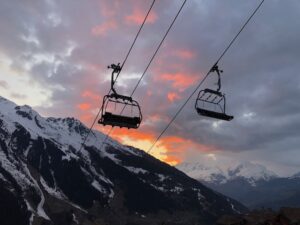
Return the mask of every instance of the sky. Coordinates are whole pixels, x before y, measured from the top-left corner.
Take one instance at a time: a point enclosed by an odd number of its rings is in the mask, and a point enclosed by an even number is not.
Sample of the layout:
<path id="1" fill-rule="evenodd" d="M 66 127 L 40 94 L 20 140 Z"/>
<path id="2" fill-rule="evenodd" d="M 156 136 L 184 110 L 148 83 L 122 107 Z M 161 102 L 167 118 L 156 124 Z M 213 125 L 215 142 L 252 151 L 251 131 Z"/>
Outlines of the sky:
<path id="1" fill-rule="evenodd" d="M 300 21 L 299 16 L 300 4 L 299 0 L 267 0 L 224 57 L 219 63 L 219 67 L 224 71 L 222 75 L 222 92 L 226 93 L 227 105 L 227 113 L 236 117 L 230 123 L 198 116 L 194 108 L 195 94 L 151 152 L 156 157 L 173 165 L 183 162 L 206 162 L 210 160 L 222 164 L 227 163 L 231 160 L 261 163 L 281 175 L 287 176 L 300 171 L 300 106 L 299 102 L 300 90 L 299 62 L 300 54 Z M 98 112 L 103 97 L 109 91 L 111 71 L 106 66 L 123 61 L 152 1 L 148 0 L 91 0 L 87 1 L 71 0 L 60 1 L 56 0 L 1 0 L 0 5 L 0 95 L 19 104 L 29 104 L 43 116 L 79 118 L 89 127 Z M 212 0 L 188 0 L 183 10 L 136 91 L 133 98 L 140 103 L 143 115 L 143 122 L 139 130 L 114 129 L 111 136 L 125 144 L 134 146 L 147 150 L 160 133 L 218 58 L 260 1 Z M 120 94 L 129 95 L 138 81 L 165 32 L 183 1 L 179 0 L 157 0 L 151 13 L 117 81 L 116 88 Z M 201 88 L 215 88 L 216 76 L 211 75 Z M 96 124 L 95 128 L 105 133 L 109 129 Z"/>

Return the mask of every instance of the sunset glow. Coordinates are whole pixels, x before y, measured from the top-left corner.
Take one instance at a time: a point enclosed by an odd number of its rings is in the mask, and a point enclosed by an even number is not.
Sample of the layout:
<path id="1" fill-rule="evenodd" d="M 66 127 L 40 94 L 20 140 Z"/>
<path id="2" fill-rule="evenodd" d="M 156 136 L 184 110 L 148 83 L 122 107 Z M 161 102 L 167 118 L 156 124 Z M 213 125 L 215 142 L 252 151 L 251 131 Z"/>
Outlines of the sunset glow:
<path id="1" fill-rule="evenodd" d="M 234 120 L 228 122 L 200 116 L 195 109 L 195 101 L 200 90 L 207 89 L 217 90 L 217 75 L 211 75 L 195 90 L 204 76 L 209 71 L 241 25 L 255 5 L 252 1 L 238 3 L 240 10 L 230 7 L 228 1 L 190 1 L 178 17 L 160 47 L 160 43 L 173 20 L 181 2 L 156 1 L 147 19 L 136 40 L 136 36 L 152 1 L 95 0 L 90 1 L 76 1 L 71 4 L 67 1 L 43 1 L 38 4 L 31 1 L 20 1 L 16 9 L 12 6 L 14 1 L 5 3 L 9 10 L 3 14 L 3 18 L 0 23 L 3 31 L 0 38 L 0 95 L 21 105 L 27 104 L 31 106 L 44 117 L 74 117 L 80 119 L 89 129 L 95 120 L 93 129 L 107 133 L 111 127 L 97 124 L 97 115 L 102 105 L 103 98 L 110 91 L 112 70 L 107 67 L 112 64 L 125 63 L 114 86 L 119 95 L 130 96 L 139 103 L 143 118 L 138 130 L 114 128 L 111 137 L 123 143 L 147 151 L 175 115 L 176 117 L 150 153 L 156 157 L 172 165 L 190 160 L 202 160 L 202 153 L 214 159 L 221 155 L 260 162 L 267 162 L 273 168 L 289 168 L 285 171 L 294 171 L 299 163 L 300 157 L 294 157 L 299 147 L 299 80 L 297 74 L 298 52 L 293 50 L 297 49 L 299 36 L 297 28 L 298 14 L 294 12 L 291 17 L 274 17 L 283 3 L 276 2 L 265 9 L 266 17 L 263 12 L 257 14 L 257 22 L 249 23 L 243 32 L 218 64 L 223 71 L 221 78 L 222 83 L 220 91 L 226 95 L 226 113 L 234 116 Z M 288 11 L 293 11 L 292 3 L 285 3 Z M 121 106 L 112 104 L 110 110 L 115 109 L 120 111 Z M 128 107 L 128 115 L 133 115 L 135 111 Z M 177 114 L 183 105 L 181 112 Z"/>

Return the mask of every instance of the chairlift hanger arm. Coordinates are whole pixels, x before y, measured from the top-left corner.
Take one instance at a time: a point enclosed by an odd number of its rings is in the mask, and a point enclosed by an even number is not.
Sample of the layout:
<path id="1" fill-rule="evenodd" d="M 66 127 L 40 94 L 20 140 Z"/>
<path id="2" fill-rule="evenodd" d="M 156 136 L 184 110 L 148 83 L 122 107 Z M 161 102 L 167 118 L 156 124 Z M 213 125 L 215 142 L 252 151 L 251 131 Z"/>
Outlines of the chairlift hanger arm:
<path id="1" fill-rule="evenodd" d="M 118 75 L 121 71 L 122 69 L 120 65 L 120 63 L 116 64 L 118 65 L 114 64 L 110 64 L 112 65 L 108 66 L 108 69 L 113 69 L 111 77 L 111 89 L 115 95 L 116 94 L 117 94 L 116 90 L 114 89 L 114 85 L 116 81 Z M 116 78 L 115 75 L 115 74 L 117 74 Z"/>
<path id="2" fill-rule="evenodd" d="M 223 73 L 223 70 L 220 70 L 218 65 L 218 61 L 211 69 L 209 73 L 216 72 L 218 76 L 218 80 L 217 84 L 218 86 L 217 91 L 219 92 L 221 88 L 221 73 Z"/>

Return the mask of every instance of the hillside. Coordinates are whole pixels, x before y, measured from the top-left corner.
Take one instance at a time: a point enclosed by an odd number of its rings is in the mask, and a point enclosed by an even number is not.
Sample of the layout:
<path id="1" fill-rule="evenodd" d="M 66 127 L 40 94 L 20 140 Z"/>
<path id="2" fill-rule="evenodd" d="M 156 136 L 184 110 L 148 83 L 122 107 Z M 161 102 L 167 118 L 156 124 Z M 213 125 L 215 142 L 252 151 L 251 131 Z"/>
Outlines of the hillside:
<path id="1" fill-rule="evenodd" d="M 37 225 L 41 224 L 46 225 L 83 224 L 87 225 L 108 224 L 112 225 L 139 224 L 213 224 L 217 218 L 224 214 L 237 214 L 246 210 L 241 204 L 210 189 L 176 169 L 135 148 L 124 146 L 110 138 L 103 149 L 99 149 L 104 136 L 101 132 L 93 131 L 85 145 L 80 151 L 80 146 L 88 130 L 81 122 L 73 118 L 44 118 L 28 106 L 19 106 L 1 97 L 0 99 L 0 194 L 1 199 L 0 208 L 0 220 L 2 225 L 11 224 L 26 225 L 30 224 Z"/>

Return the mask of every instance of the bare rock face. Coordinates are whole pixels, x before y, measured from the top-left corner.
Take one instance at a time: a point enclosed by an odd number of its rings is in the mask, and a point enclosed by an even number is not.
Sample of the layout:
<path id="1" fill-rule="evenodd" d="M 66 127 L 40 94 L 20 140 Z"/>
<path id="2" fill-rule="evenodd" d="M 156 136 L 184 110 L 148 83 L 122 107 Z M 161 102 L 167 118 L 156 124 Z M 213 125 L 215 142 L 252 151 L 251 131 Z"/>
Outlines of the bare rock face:
<path id="1" fill-rule="evenodd" d="M 82 149 L 81 144 L 88 130 L 81 122 L 73 118 L 43 118 L 28 106 L 17 106 L 4 98 L 0 98 L 0 225 L 16 224 L 21 225 L 66 225 L 81 224 L 88 225 L 107 224 L 111 225 L 158 224 L 213 224 L 222 214 L 237 214 L 243 212 L 247 209 L 237 202 L 210 189 L 176 169 L 135 148 L 124 146 L 113 140 L 109 139 L 104 147 L 100 149 L 104 136 L 101 132 L 93 131 Z"/>

